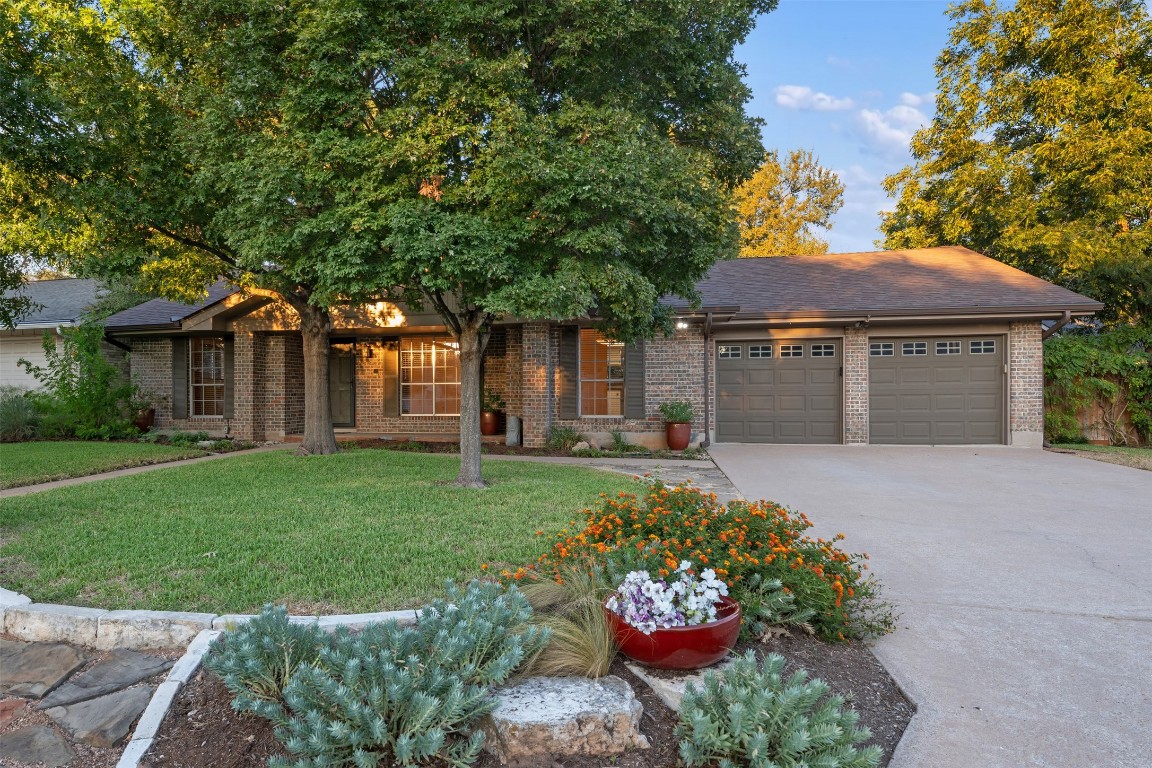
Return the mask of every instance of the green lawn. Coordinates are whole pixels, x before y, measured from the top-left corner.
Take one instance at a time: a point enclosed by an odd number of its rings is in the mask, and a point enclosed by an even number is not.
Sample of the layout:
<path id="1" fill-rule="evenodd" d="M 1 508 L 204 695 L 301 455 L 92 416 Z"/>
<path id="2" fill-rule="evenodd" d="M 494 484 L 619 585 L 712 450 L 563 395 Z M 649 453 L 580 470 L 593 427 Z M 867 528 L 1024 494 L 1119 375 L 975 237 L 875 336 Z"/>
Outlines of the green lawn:
<path id="1" fill-rule="evenodd" d="M 1152 470 L 1152 448 L 1144 447 L 1102 446 L 1083 443 L 1063 443 L 1052 446 L 1061 450 L 1081 452 L 1088 455 L 1087 457 L 1141 469 Z"/>
<path id="2" fill-rule="evenodd" d="M 522 563 L 535 557 L 541 544 L 536 531 L 554 532 L 596 501 L 599 493 L 627 489 L 633 481 L 622 475 L 552 464 L 486 460 L 484 472 L 491 487 L 475 492 L 450 485 L 459 467 L 455 457 L 359 449 L 334 456 L 299 457 L 285 452 L 251 454 L 0 500 L 0 585 L 23 592 L 38 601 L 100 607 L 250 613 L 266 602 L 288 603 L 295 613 L 362 612 L 415 606 L 439 591 L 444 579 L 478 576 L 482 562 Z"/>
<path id="3" fill-rule="evenodd" d="M 99 442 L 91 441 L 45 441 L 45 442 L 0 443 L 0 488 L 8 488 L 94 474 L 119 469 L 206 455 L 206 451 L 142 443 Z"/>

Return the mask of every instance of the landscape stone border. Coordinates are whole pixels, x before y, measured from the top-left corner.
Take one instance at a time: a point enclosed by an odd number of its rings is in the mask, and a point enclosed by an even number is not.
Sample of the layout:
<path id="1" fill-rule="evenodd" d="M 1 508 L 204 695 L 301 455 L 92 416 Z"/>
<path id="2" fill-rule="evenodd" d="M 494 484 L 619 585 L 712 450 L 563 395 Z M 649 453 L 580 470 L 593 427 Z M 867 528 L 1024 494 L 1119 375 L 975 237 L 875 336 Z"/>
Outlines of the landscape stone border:
<path id="1" fill-rule="evenodd" d="M 149 750 L 164 718 L 181 689 L 197 671 L 212 642 L 224 632 L 250 621 L 255 615 L 135 610 L 110 610 L 33 602 L 28 596 L 0 587 L 0 631 L 25 642 L 63 642 L 103 650 L 127 649 L 136 650 L 187 647 L 186 652 L 171 669 L 165 681 L 158 687 L 140 718 L 117 764 L 117 768 L 138 768 L 143 757 Z M 409 625 L 415 624 L 419 614 L 415 609 L 361 614 L 292 616 L 292 622 L 314 624 L 330 631 L 339 626 L 361 628 L 369 624 L 392 620 Z"/>

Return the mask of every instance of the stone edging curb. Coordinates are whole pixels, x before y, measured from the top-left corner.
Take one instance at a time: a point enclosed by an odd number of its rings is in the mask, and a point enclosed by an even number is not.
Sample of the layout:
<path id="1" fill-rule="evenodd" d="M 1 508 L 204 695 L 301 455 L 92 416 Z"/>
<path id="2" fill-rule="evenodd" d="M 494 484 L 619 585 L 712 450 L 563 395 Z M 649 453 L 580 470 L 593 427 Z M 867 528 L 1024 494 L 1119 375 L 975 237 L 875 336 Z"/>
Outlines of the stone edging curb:
<path id="1" fill-rule="evenodd" d="M 140 761 L 150 748 L 163 720 L 180 690 L 198 669 L 212 642 L 224 632 L 248 621 L 253 615 L 131 610 L 109 610 L 50 604 L 33 603 L 29 597 L 0 587 L 0 631 L 26 642 L 64 642 L 105 650 L 123 649 L 141 650 L 187 646 L 187 651 L 171 669 L 165 681 L 156 690 L 125 747 L 116 768 L 138 768 Z M 416 623 L 419 613 L 414 610 L 325 616 L 291 616 L 291 622 L 314 623 L 328 631 L 340 626 L 357 627 L 392 620 L 408 625 Z"/>

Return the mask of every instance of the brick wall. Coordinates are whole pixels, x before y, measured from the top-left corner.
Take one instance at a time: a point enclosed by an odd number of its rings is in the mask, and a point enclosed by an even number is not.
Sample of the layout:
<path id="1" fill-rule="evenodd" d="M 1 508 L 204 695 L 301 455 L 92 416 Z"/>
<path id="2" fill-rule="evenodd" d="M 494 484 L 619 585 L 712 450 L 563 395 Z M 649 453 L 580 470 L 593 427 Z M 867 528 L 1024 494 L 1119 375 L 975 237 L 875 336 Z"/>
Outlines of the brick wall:
<path id="1" fill-rule="evenodd" d="M 264 343 L 265 350 L 263 372 L 262 405 L 264 428 L 264 438 L 268 440 L 281 440 L 285 435 L 302 433 L 304 421 L 303 357 L 302 338 L 297 334 L 276 334 L 267 336 Z"/>
<path id="2" fill-rule="evenodd" d="M 1043 361 L 1042 328 L 1039 322 L 1011 323 L 1008 342 L 1009 356 L 1009 404 L 1010 444 L 1019 447 L 1041 447 L 1043 440 L 1044 407 L 1043 396 Z"/>
<path id="3" fill-rule="evenodd" d="M 130 337 L 126 342 L 132 349 L 129 358 L 132 379 L 144 394 L 150 397 L 156 409 L 155 427 L 159 429 L 197 432 L 202 431 L 214 436 L 223 436 L 230 425 L 228 420 L 217 418 L 190 418 L 177 420 L 172 418 L 172 344 L 168 337 Z"/>
<path id="4" fill-rule="evenodd" d="M 868 333 L 866 329 L 845 328 L 843 344 L 844 378 L 844 407 L 843 411 L 845 444 L 867 444 L 869 440 L 869 380 Z"/>
<path id="5" fill-rule="evenodd" d="M 521 331 L 521 409 L 523 444 L 527 447 L 541 447 L 546 443 L 549 432 L 556 371 L 555 357 L 557 335 L 547 322 L 523 324 Z"/>

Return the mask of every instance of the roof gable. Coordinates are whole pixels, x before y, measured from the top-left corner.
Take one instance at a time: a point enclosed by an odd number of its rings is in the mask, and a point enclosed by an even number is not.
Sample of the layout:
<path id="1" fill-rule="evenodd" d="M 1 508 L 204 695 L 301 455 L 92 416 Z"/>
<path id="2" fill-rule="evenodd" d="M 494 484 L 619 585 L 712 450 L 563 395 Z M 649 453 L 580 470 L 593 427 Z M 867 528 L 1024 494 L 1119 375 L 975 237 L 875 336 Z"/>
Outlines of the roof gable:
<path id="1" fill-rule="evenodd" d="M 110 330 L 121 330 L 129 328 L 166 327 L 176 328 L 185 319 L 205 308 L 215 304 L 238 292 L 239 289 L 224 281 L 219 281 L 209 287 L 206 298 L 192 304 L 189 304 L 158 298 L 115 314 L 107 318 L 105 326 Z"/>

